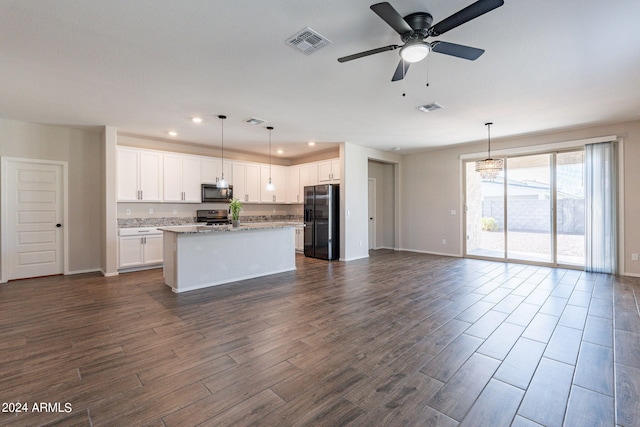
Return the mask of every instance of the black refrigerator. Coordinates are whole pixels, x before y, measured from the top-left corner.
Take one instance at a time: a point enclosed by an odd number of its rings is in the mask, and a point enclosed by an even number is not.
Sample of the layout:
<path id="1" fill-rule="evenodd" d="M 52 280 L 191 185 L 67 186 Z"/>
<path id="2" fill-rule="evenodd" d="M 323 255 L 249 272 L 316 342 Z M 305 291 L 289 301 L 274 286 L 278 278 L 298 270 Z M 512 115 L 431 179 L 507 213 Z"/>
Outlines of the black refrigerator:
<path id="1" fill-rule="evenodd" d="M 327 184 L 323 185 L 309 186 L 304 187 L 304 220 L 305 224 L 304 233 L 304 256 L 328 260 L 335 260 L 339 258 L 339 186 L 335 184 Z"/>

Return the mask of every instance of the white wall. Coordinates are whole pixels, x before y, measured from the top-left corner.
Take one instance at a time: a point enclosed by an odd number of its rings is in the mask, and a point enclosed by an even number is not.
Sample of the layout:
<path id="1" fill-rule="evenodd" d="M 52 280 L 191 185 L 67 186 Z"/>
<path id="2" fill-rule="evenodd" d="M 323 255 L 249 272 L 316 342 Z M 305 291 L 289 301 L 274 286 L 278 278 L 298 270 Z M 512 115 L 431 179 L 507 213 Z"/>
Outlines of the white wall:
<path id="1" fill-rule="evenodd" d="M 368 257 L 368 168 L 370 159 L 384 162 L 397 164 L 395 170 L 396 175 L 400 174 L 401 167 L 400 162 L 401 158 L 399 154 L 372 149 L 351 143 L 344 143 L 342 147 L 343 153 L 342 157 L 344 164 L 341 191 L 341 243 L 341 259 L 348 261 Z M 395 194 L 400 194 L 400 187 L 399 180 L 395 179 L 396 186 Z M 396 212 L 400 209 L 396 203 Z M 395 226 L 399 228 L 399 222 Z M 400 218 L 396 213 L 395 217 Z"/>
<path id="2" fill-rule="evenodd" d="M 433 253 L 448 254 L 458 256 L 462 255 L 462 176 L 460 156 L 471 153 L 483 153 L 486 149 L 486 142 L 403 156 L 401 183 L 403 191 L 401 217 L 401 248 L 408 250 Z M 640 253 L 640 222 L 638 218 L 640 210 L 640 130 L 640 121 L 624 123 L 505 139 L 492 140 L 492 149 L 497 151 L 510 148 L 520 148 L 526 153 L 526 147 L 612 135 L 623 138 L 624 158 L 622 164 L 624 175 L 624 191 L 622 195 L 623 224 L 625 228 L 619 232 L 623 242 L 621 253 L 623 264 L 621 271 L 625 274 L 640 276 L 640 262 L 631 260 L 631 253 Z M 450 209 L 456 209 L 457 216 L 450 216 Z M 442 239 L 446 239 L 448 244 L 442 245 Z"/>
<path id="3" fill-rule="evenodd" d="M 102 207 L 103 190 L 101 177 L 103 160 L 101 128 L 91 130 L 77 129 L 67 127 L 43 125 L 4 119 L 0 119 L 0 156 L 17 157 L 33 159 L 61 161 L 67 162 L 68 168 L 69 191 L 68 198 L 69 210 L 68 214 L 69 224 L 65 224 L 68 230 L 69 268 L 70 273 L 100 270 L 103 244 L 101 226 L 103 220 Z"/>

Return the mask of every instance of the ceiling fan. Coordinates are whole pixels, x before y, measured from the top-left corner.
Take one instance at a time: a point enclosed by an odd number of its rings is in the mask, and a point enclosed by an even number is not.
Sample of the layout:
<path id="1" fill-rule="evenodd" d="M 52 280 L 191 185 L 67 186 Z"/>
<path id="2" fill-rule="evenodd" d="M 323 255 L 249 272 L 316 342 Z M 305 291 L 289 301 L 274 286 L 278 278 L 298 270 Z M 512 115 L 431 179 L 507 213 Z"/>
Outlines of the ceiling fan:
<path id="1" fill-rule="evenodd" d="M 338 58 L 338 62 L 344 62 L 391 50 L 400 49 L 401 59 L 393 76 L 392 81 L 404 79 L 410 64 L 422 60 L 431 51 L 470 60 L 475 60 L 483 54 L 485 50 L 442 41 L 425 42 L 428 37 L 435 37 L 476 18 L 504 4 L 504 0 L 479 0 L 432 26 L 433 19 L 432 15 L 426 12 L 416 12 L 403 17 L 387 2 L 378 3 L 369 7 L 400 35 L 403 45 L 390 45 Z"/>

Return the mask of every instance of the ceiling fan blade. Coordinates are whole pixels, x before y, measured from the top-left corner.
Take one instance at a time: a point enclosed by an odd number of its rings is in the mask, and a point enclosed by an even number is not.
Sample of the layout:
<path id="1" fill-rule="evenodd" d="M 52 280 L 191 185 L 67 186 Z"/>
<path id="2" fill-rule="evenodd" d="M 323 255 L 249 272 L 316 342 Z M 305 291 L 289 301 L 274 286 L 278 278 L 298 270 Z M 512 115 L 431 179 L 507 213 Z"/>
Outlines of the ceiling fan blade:
<path id="1" fill-rule="evenodd" d="M 381 18 L 397 32 L 400 34 L 402 34 L 413 31 L 413 30 L 400 14 L 387 2 L 382 2 L 370 6 L 371 10 L 377 14 Z"/>
<path id="2" fill-rule="evenodd" d="M 436 41 L 431 43 L 431 50 L 435 52 L 453 56 L 469 60 L 474 60 L 481 56 L 484 52 L 484 50 L 467 46 L 446 42 Z"/>
<path id="3" fill-rule="evenodd" d="M 401 46 L 395 45 L 391 45 L 389 46 L 383 47 L 362 52 L 350 55 L 344 57 L 338 58 L 338 62 L 342 63 L 345 62 L 375 54 L 391 50 L 395 50 Z"/>
<path id="4" fill-rule="evenodd" d="M 396 69 L 392 78 L 392 81 L 395 81 L 402 80 L 405 76 L 411 63 L 401 59 Z"/>
<path id="5" fill-rule="evenodd" d="M 478 17 L 504 4 L 504 0 L 479 0 L 474 3 L 459 11 L 429 28 L 428 33 L 429 36 L 438 36 L 454 28 Z"/>

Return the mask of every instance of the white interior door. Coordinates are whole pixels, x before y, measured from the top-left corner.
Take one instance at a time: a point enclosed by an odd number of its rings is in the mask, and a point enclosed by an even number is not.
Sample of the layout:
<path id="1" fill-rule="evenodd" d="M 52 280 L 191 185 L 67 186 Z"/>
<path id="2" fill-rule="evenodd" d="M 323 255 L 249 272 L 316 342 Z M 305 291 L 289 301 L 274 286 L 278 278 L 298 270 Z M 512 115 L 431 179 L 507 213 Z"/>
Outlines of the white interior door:
<path id="1" fill-rule="evenodd" d="M 2 229 L 3 245 L 2 281 L 24 278 L 59 274 L 63 274 L 63 233 L 62 229 L 63 213 L 63 165 L 59 163 L 49 163 L 24 159 L 3 159 L 3 225 Z"/>

